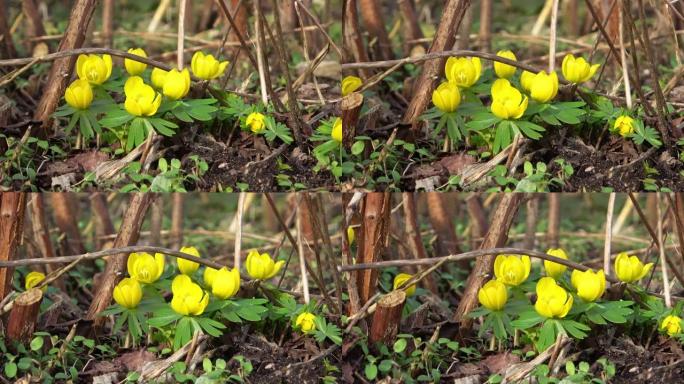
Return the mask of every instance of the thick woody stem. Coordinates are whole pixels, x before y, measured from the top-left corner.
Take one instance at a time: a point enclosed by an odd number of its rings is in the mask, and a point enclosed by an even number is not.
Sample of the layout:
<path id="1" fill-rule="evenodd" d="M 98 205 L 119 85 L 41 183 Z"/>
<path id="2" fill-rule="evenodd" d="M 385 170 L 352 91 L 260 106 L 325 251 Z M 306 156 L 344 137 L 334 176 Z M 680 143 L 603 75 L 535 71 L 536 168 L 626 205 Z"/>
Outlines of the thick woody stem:
<path id="1" fill-rule="evenodd" d="M 359 232 L 358 239 L 357 260 L 362 263 L 378 261 L 385 248 L 389 232 L 390 214 L 390 193 L 374 192 L 366 195 L 364 199 L 363 208 L 363 218 L 362 225 Z M 360 302 L 363 305 L 374 295 L 377 283 L 377 271 L 370 270 L 362 271 L 357 274 Z"/>
<path id="2" fill-rule="evenodd" d="M 471 244 L 472 248 L 479 248 L 478 239 L 482 239 L 489 229 L 489 227 L 483 205 L 480 199 L 476 194 L 467 198 L 466 201 L 467 210 L 470 218 L 471 238 Z"/>
<path id="3" fill-rule="evenodd" d="M 43 294 L 41 290 L 37 288 L 33 288 L 20 294 L 15 300 L 8 319 L 7 328 L 7 336 L 10 341 L 27 342 L 34 332 L 36 325 Z"/>
<path id="4" fill-rule="evenodd" d="M 493 2 L 492 0 L 481 0 L 480 28 L 479 33 L 479 41 L 481 49 L 487 52 L 491 52 L 491 40 L 492 24 Z"/>
<path id="5" fill-rule="evenodd" d="M 182 246 L 183 238 L 183 218 L 185 193 L 174 193 L 173 195 L 172 210 L 171 245 L 172 248 L 179 248 Z"/>
<path id="6" fill-rule="evenodd" d="M 559 244 L 560 211 L 560 197 L 558 194 L 552 193 L 548 195 L 548 205 L 549 203 L 548 212 L 547 245 L 551 248 L 558 248 Z"/>
<path id="7" fill-rule="evenodd" d="M 431 224 L 434 229 L 437 236 L 437 241 L 436 248 L 438 255 L 444 255 L 461 253 L 460 243 L 455 231 L 453 223 L 453 217 L 452 212 L 449 212 L 448 207 L 456 205 L 457 197 L 456 193 L 444 193 L 430 192 L 426 194 L 428 211 Z"/>
<path id="8" fill-rule="evenodd" d="M 86 319 L 94 321 L 94 326 L 96 330 L 103 324 L 106 317 L 98 315 L 111 304 L 113 289 L 123 276 L 125 271 L 128 254 L 119 254 L 109 258 L 101 281 L 86 315 Z M 152 194 L 139 193 L 131 195 L 129 205 L 125 213 L 116 239 L 112 248 L 118 248 L 134 244 L 137 242 L 140 231 L 145 215 L 153 196 Z"/>
<path id="9" fill-rule="evenodd" d="M 354 137 L 356 136 L 358 122 L 364 99 L 363 94 L 355 92 L 344 97 L 341 102 L 343 133 L 343 144 L 345 148 L 349 150 L 353 144 Z"/>
<path id="10" fill-rule="evenodd" d="M 103 39 L 104 47 L 109 48 L 113 47 L 113 32 L 114 4 L 114 0 L 103 0 L 102 21 L 102 25 Z"/>
<path id="11" fill-rule="evenodd" d="M 392 57 L 391 43 L 385 27 L 384 19 L 380 7 L 380 3 L 376 0 L 359 0 L 359 7 L 364 24 L 369 33 L 370 40 L 376 40 L 374 52 L 377 57 L 386 60 Z"/>
<path id="12" fill-rule="evenodd" d="M 107 198 L 103 192 L 97 192 L 90 195 L 91 204 L 91 208 L 94 214 L 95 224 L 95 231 L 97 238 L 96 242 L 98 249 L 102 249 L 110 247 L 113 240 L 108 238 L 108 237 L 116 232 L 114 225 L 109 214 Z M 157 244 L 154 241 L 153 244 Z"/>
<path id="13" fill-rule="evenodd" d="M 418 129 L 417 121 L 419 117 L 424 111 L 431 99 L 431 94 L 443 70 L 447 58 L 440 58 L 442 59 L 429 61 L 423 64 L 423 68 L 414 86 L 413 97 L 403 117 L 403 121 L 412 124 L 414 131 Z M 444 7 L 444 11 L 432 44 L 429 50 L 429 53 L 446 51 L 454 46 L 456 33 L 466 12 L 471 2 L 470 0 L 449 0 Z"/>
<path id="14" fill-rule="evenodd" d="M 8 20 L 8 12 L 7 7 L 4 0 L 0 0 L 0 58 L 7 59 L 11 59 L 16 57 L 17 53 L 13 42 Z"/>
<path id="15" fill-rule="evenodd" d="M 178 22 L 177 43 L 177 67 L 179 71 L 183 69 L 184 63 L 184 47 L 185 23 L 186 19 L 185 15 L 187 10 L 187 0 L 179 0 Z"/>
<path id="16" fill-rule="evenodd" d="M 495 210 L 493 218 L 491 222 L 490 228 L 479 249 L 484 249 L 500 247 L 506 243 L 508 236 L 508 232 L 518 211 L 523 195 L 514 193 L 503 194 L 499 204 Z M 495 259 L 495 255 L 488 255 L 477 259 L 474 269 L 470 273 L 466 285 L 462 299 L 454 315 L 455 320 L 461 323 L 460 330 L 465 330 L 470 328 L 472 321 L 466 315 L 477 305 L 477 293 L 484 283 L 491 275 Z"/>
<path id="17" fill-rule="evenodd" d="M 58 228 L 65 235 L 62 244 L 63 252 L 68 254 L 85 253 L 85 249 L 78 226 L 77 220 L 78 216 L 77 211 L 78 206 L 77 204 L 76 195 L 64 193 L 54 193 L 50 195 L 52 204 L 54 217 Z"/>
<path id="18" fill-rule="evenodd" d="M 405 228 L 409 247 L 415 259 L 427 258 L 427 252 L 422 241 L 418 223 L 417 212 L 417 208 L 414 194 L 406 191 L 402 196 L 405 220 Z M 430 275 L 425 278 L 425 287 L 437 295 L 438 291 L 437 285 L 432 275 Z"/>
<path id="19" fill-rule="evenodd" d="M 344 0 L 343 7 L 343 34 L 344 42 L 343 46 L 346 48 L 342 60 L 343 63 L 363 62 L 369 61 L 368 55 L 363 42 L 359 28 L 358 21 L 358 16 L 356 0 Z M 364 68 L 359 69 L 360 76 L 364 79 L 369 79 L 372 75 L 372 71 Z"/>
<path id="20" fill-rule="evenodd" d="M 22 7 L 23 13 L 29 23 L 29 30 L 28 37 L 38 37 L 46 35 L 46 32 L 43 24 L 41 15 L 39 11 L 35 0 L 22 0 Z M 38 43 L 34 41 L 28 44 L 34 45 Z M 28 38 L 27 41 L 31 41 Z"/>
<path id="21" fill-rule="evenodd" d="M 398 332 L 401 320 L 401 315 L 406 299 L 406 293 L 402 290 L 395 290 L 385 295 L 378 300 L 372 321 L 369 337 L 371 343 L 381 342 L 388 344 L 393 342 Z"/>
<path id="22" fill-rule="evenodd" d="M 48 226 L 43 195 L 39 193 L 35 193 L 31 195 L 30 203 L 31 205 L 31 222 L 34 239 L 40 251 L 42 257 L 47 258 L 55 257 L 54 249 L 50 238 L 50 234 Z M 54 266 L 49 264 L 45 268 L 46 272 L 51 273 L 59 267 L 58 264 Z M 65 287 L 62 280 L 56 280 L 55 285 L 64 291 Z"/>
<path id="23" fill-rule="evenodd" d="M 413 0 L 399 0 L 399 7 L 403 17 L 405 25 L 404 32 L 404 36 L 406 43 L 407 53 L 411 53 L 414 47 L 424 45 L 417 40 L 421 40 L 424 36 L 420 27 Z M 424 48 L 422 50 L 424 53 Z"/>
<path id="24" fill-rule="evenodd" d="M 55 60 L 52 66 L 45 87 L 42 92 L 42 96 L 34 114 L 34 121 L 43 121 L 41 135 L 46 136 L 49 125 L 51 115 L 55 110 L 59 101 L 63 95 L 72 73 L 76 59 L 75 55 Z M 59 46 L 58 51 L 62 51 L 69 50 L 81 47 L 85 39 L 89 24 L 95 8 L 96 0 L 77 0 L 73 6 L 70 16 L 69 23 Z"/>
<path id="25" fill-rule="evenodd" d="M 17 246 L 22 236 L 24 214 L 26 202 L 25 204 L 26 194 L 18 192 L 5 192 L 0 195 L 0 261 L 9 261 L 13 260 L 16 253 Z M 0 268 L 0 303 L 4 298 L 11 291 L 12 285 L 13 268 Z"/>

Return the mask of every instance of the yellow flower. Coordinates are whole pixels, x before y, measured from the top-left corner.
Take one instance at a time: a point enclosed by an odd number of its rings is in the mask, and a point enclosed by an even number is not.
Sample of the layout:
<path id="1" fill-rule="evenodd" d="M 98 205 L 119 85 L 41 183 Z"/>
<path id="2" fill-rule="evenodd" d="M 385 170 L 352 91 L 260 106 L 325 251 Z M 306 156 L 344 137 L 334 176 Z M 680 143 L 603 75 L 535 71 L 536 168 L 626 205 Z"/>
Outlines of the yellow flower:
<path id="1" fill-rule="evenodd" d="M 544 262 L 544 266 L 547 276 L 554 277 L 552 278 L 557 279 L 564 273 L 567 268 L 565 265 L 546 260 Z M 549 249 L 546 253 L 550 255 L 567 260 L 568 256 L 563 249 L 558 248 L 556 249 Z"/>
<path id="2" fill-rule="evenodd" d="M 190 88 L 190 75 L 187 68 L 180 71 L 174 68 L 164 75 L 162 91 L 165 96 L 172 100 L 177 100 L 186 96 Z"/>
<path id="3" fill-rule="evenodd" d="M 159 90 L 163 90 L 166 78 L 168 72 L 159 68 L 155 67 L 152 71 L 151 78 L 151 82 L 154 87 L 155 88 Z"/>
<path id="4" fill-rule="evenodd" d="M 510 65 L 496 61 L 494 61 L 494 68 L 496 75 L 500 78 L 508 78 L 512 77 L 515 73 L 517 69 L 515 66 Z M 496 53 L 498 57 L 500 57 L 515 61 L 518 61 L 515 55 L 512 51 L 508 50 L 502 50 Z"/>
<path id="5" fill-rule="evenodd" d="M 665 317 L 661 323 L 660 329 L 665 331 L 670 336 L 674 336 L 682 332 L 682 319 L 675 315 L 669 315 Z"/>
<path id="6" fill-rule="evenodd" d="M 527 96 L 523 96 L 520 91 L 513 87 L 507 79 L 499 79 L 494 82 L 491 90 L 492 98 L 491 110 L 494 115 L 502 119 L 518 119 L 523 115 L 528 105 L 528 100 Z"/>
<path id="7" fill-rule="evenodd" d="M 264 115 L 258 112 L 251 112 L 247 117 L 245 122 L 247 126 L 249 126 L 251 131 L 255 134 L 261 133 L 265 129 Z"/>
<path id="8" fill-rule="evenodd" d="M 331 138 L 335 141 L 339 143 L 341 143 L 343 139 L 342 123 L 342 119 L 338 117 L 334 121 L 331 133 Z"/>
<path id="9" fill-rule="evenodd" d="M 625 137 L 633 133 L 635 129 L 634 126 L 634 119 L 626 115 L 622 115 L 617 118 L 614 124 L 613 131 L 618 132 L 621 136 Z"/>
<path id="10" fill-rule="evenodd" d="M 493 311 L 499 311 L 504 307 L 507 301 L 508 297 L 506 286 L 498 280 L 490 280 L 479 289 L 478 294 L 478 299 L 481 305 Z"/>
<path id="11" fill-rule="evenodd" d="M 458 107 L 461 101 L 461 96 L 458 87 L 455 83 L 443 82 L 432 92 L 432 102 L 438 109 L 446 113 L 454 112 Z"/>
<path id="12" fill-rule="evenodd" d="M 141 62 L 126 58 L 124 60 L 124 64 L 127 72 L 132 76 L 140 75 L 146 70 L 147 64 Z M 146 52 L 141 48 L 136 48 L 134 49 L 132 48 L 128 50 L 128 53 L 147 58 Z"/>
<path id="13" fill-rule="evenodd" d="M 223 74 L 229 62 L 227 61 L 220 62 L 214 58 L 212 54 L 206 55 L 198 51 L 193 56 L 191 62 L 191 69 L 195 76 L 201 79 L 208 80 L 215 79 Z"/>
<path id="14" fill-rule="evenodd" d="M 589 270 L 582 272 L 578 270 L 573 270 L 571 277 L 571 282 L 577 291 L 577 295 L 585 301 L 588 302 L 594 302 L 603 295 L 606 285 L 606 281 L 603 269 L 596 272 Z"/>
<path id="15" fill-rule="evenodd" d="M 530 92 L 532 85 L 533 80 L 536 75 L 534 73 L 524 70 L 520 78 L 520 82 L 522 87 L 525 91 Z"/>
<path id="16" fill-rule="evenodd" d="M 526 79 L 530 87 L 529 90 L 531 98 L 540 103 L 546 103 L 554 99 L 558 92 L 558 88 L 559 84 L 556 72 L 548 74 L 545 71 L 541 71 L 530 79 Z"/>
<path id="17" fill-rule="evenodd" d="M 179 314 L 186 316 L 191 315 L 197 316 L 202 314 L 209 302 L 209 295 L 197 284 L 192 282 L 188 276 L 184 275 L 179 275 L 172 281 L 172 289 L 173 297 L 171 301 L 171 306 L 173 310 Z"/>
<path id="18" fill-rule="evenodd" d="M 132 76 L 126 82 L 124 88 L 125 95 L 126 97 L 124 107 L 131 115 L 138 116 L 151 116 L 156 113 L 161 103 L 161 95 L 155 91 L 152 87 L 144 83 L 142 78 L 138 76 Z"/>
<path id="19" fill-rule="evenodd" d="M 284 259 L 275 263 L 268 253 L 261 254 L 255 249 L 251 249 L 248 254 L 245 265 L 248 273 L 252 278 L 260 280 L 266 280 L 271 278 L 277 274 L 284 264 Z"/>
<path id="20" fill-rule="evenodd" d="M 396 290 L 403 287 L 405 282 L 406 282 L 413 277 L 412 275 L 404 273 L 400 273 L 394 277 L 393 284 L 393 289 Z M 407 288 L 405 292 L 407 296 L 411 296 L 415 294 L 416 286 L 412 285 Z"/>
<path id="21" fill-rule="evenodd" d="M 213 295 L 224 300 L 235 295 L 239 290 L 240 286 L 240 276 L 239 271 L 235 268 L 229 270 L 226 266 L 218 270 L 207 267 L 204 273 L 204 281 L 207 286 L 211 287 Z"/>
<path id="22" fill-rule="evenodd" d="M 315 321 L 316 317 L 313 313 L 308 312 L 304 312 L 298 315 L 295 321 L 295 325 L 304 333 L 310 333 L 316 329 Z"/>
<path id="23" fill-rule="evenodd" d="M 341 87 L 342 97 L 350 94 L 358 89 L 363 85 L 362 81 L 359 77 L 353 76 L 347 76 L 342 80 Z"/>
<path id="24" fill-rule="evenodd" d="M 347 227 L 347 238 L 348 242 L 350 245 L 354 243 L 355 239 L 355 233 L 354 228 L 350 226 L 351 227 Z"/>
<path id="25" fill-rule="evenodd" d="M 504 254 L 496 256 L 494 267 L 494 272 L 497 280 L 506 285 L 511 286 L 516 286 L 524 282 L 528 277 L 530 272 L 531 264 L 529 256 L 525 255 L 521 256 L 517 255 L 502 255 Z"/>
<path id="26" fill-rule="evenodd" d="M 25 278 L 25 290 L 29 290 L 36 286 L 46 278 L 45 274 L 36 271 L 32 271 L 27 274 Z M 41 291 L 45 292 L 47 290 L 47 286 L 43 286 Z"/>
<path id="27" fill-rule="evenodd" d="M 116 303 L 123 307 L 130 309 L 136 308 L 142 299 L 142 290 L 140 284 L 137 280 L 130 278 L 124 278 L 116 285 L 113 291 L 113 297 Z"/>
<path id="28" fill-rule="evenodd" d="M 68 105 L 76 109 L 83 110 L 87 109 L 93 101 L 93 93 L 90 84 L 87 80 L 81 79 L 77 79 L 69 85 L 65 92 L 65 99 Z"/>
<path id="29" fill-rule="evenodd" d="M 562 287 L 558 286 L 555 280 L 550 277 L 543 277 L 538 282 L 536 287 L 537 299 L 535 306 L 535 310 L 541 315 L 548 318 L 561 318 L 565 317 L 571 308 L 573 303 L 573 296 L 567 293 Z"/>
<path id="30" fill-rule="evenodd" d="M 190 275 L 194 273 L 199 267 L 199 263 L 184 259 L 180 258 L 177 258 L 178 267 L 181 273 L 185 275 Z M 196 247 L 189 246 L 191 247 L 181 247 L 180 252 L 192 255 L 199 258 L 200 256 L 199 252 Z"/>
<path id="31" fill-rule="evenodd" d="M 480 59 L 478 57 L 468 58 L 463 57 L 459 58 L 451 57 L 447 61 L 445 67 L 445 74 L 449 82 L 455 83 L 458 86 L 464 88 L 468 88 L 475 84 L 480 77 L 482 68 Z"/>
<path id="32" fill-rule="evenodd" d="M 600 65 L 601 64 L 596 64 L 592 65 L 586 61 L 583 57 L 575 58 L 575 56 L 571 54 L 567 54 L 562 63 L 562 71 L 563 75 L 569 82 L 579 84 L 588 81 L 597 71 Z"/>
<path id="33" fill-rule="evenodd" d="M 163 254 L 157 252 L 153 257 L 150 253 L 142 252 L 140 253 L 131 253 L 128 258 L 127 263 L 127 267 L 130 277 L 142 283 L 150 284 L 158 280 L 164 270 L 165 262 L 165 258 Z"/>
<path id="34" fill-rule="evenodd" d="M 636 282 L 642 278 L 650 271 L 653 266 L 653 263 L 649 263 L 645 265 L 641 262 L 637 256 L 628 256 L 626 252 L 623 252 L 618 254 L 615 260 L 615 272 L 619 280 L 627 283 Z"/>
<path id="35" fill-rule="evenodd" d="M 93 54 L 87 55 L 82 54 L 78 56 L 76 66 L 77 74 L 80 79 L 87 80 L 89 83 L 98 85 L 103 83 L 111 76 L 112 68 L 112 60 L 110 55 L 105 54 L 101 57 Z"/>

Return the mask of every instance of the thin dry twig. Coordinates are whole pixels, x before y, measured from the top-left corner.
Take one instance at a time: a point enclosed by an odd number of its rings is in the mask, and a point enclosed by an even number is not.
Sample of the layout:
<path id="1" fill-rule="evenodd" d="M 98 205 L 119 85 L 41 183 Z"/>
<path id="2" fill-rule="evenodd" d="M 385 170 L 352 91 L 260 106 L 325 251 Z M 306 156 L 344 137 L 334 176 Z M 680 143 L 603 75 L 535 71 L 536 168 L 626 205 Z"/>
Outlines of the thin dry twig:
<path id="1" fill-rule="evenodd" d="M 604 255 L 603 266 L 604 272 L 606 276 L 610 275 L 611 253 L 612 228 L 613 216 L 616 195 L 613 191 L 609 196 L 608 206 L 606 216 L 606 224 L 604 246 Z"/>
<path id="2" fill-rule="evenodd" d="M 656 196 L 657 217 L 659 218 L 657 221 L 657 239 L 659 251 L 661 270 L 663 281 L 663 295 L 664 293 L 666 307 L 670 308 L 672 305 L 670 289 L 670 281 L 668 277 L 668 271 L 667 269 L 668 265 L 665 254 L 665 250 L 663 244 L 663 224 L 661 209 L 661 193 L 657 191 Z"/>

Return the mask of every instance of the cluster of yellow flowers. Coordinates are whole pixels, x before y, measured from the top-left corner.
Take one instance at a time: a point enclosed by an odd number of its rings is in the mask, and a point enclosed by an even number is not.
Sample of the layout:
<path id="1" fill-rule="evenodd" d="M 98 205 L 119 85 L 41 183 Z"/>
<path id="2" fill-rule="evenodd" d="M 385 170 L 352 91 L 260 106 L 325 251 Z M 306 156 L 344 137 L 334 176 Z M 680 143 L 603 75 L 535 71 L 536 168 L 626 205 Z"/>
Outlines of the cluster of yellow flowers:
<path id="1" fill-rule="evenodd" d="M 445 67 L 445 74 L 447 81 L 440 84 L 433 93 L 432 98 L 433 104 L 442 111 L 448 113 L 455 112 L 461 102 L 461 94 L 460 90 L 472 87 L 480 78 L 482 71 L 482 65 L 480 59 L 476 57 L 450 57 L 447 61 Z M 527 108 L 528 100 L 519 90 L 512 86 L 509 80 L 517 71 L 515 66 L 496 61 L 494 65 L 494 70 L 498 78 L 492 86 L 492 101 L 491 110 L 494 115 L 503 119 L 517 119 L 521 117 Z M 533 99 L 540 103 L 547 103 L 555 98 L 558 92 L 558 77 L 555 72 L 549 73 L 541 71 L 536 74 L 523 70 L 520 81 L 522 87 L 529 95 Z M 567 54 L 563 61 L 562 72 L 568 82 L 579 84 L 588 81 L 597 71 L 599 64 L 590 65 L 584 58 L 576 58 L 571 54 Z M 497 56 L 514 61 L 518 60 L 514 53 L 509 50 L 497 51 Z"/>
<path id="2" fill-rule="evenodd" d="M 160 278 L 165 268 L 165 255 L 158 253 L 154 255 L 143 253 L 131 253 L 128 258 L 127 266 L 129 277 L 123 279 L 114 289 L 113 298 L 120 305 L 126 308 L 133 309 L 138 306 L 143 296 L 141 284 L 152 284 Z M 171 308 L 178 313 L 184 315 L 201 315 L 209 302 L 209 294 L 198 284 L 192 281 L 191 277 L 199 268 L 199 263 L 187 259 L 177 258 L 177 264 L 180 274 L 175 277 L 172 283 L 172 293 Z M 241 281 L 239 271 L 235 268 L 229 269 L 225 267 L 218 269 L 208 267 L 204 269 L 203 278 L 205 287 L 209 289 L 214 296 L 222 300 L 232 298 L 239 290 Z M 256 250 L 250 250 L 245 265 L 248 273 L 253 279 L 264 280 L 269 279 L 276 275 L 283 266 L 284 261 L 275 262 L 268 253 L 261 254 Z M 179 251 L 200 258 L 199 251 L 194 247 L 183 247 Z"/>
<path id="3" fill-rule="evenodd" d="M 530 274 L 531 264 L 529 256 L 523 255 L 498 255 L 495 260 L 494 269 L 495 279 L 489 281 L 478 291 L 478 299 L 482 306 L 494 311 L 502 310 L 508 299 L 507 287 L 519 285 L 526 281 Z M 567 269 L 565 265 L 545 260 L 544 267 L 547 276 L 540 279 L 536 284 L 537 301 L 535 305 L 536 311 L 541 315 L 548 318 L 562 318 L 566 316 L 573 304 L 573 296 L 557 283 Z M 595 272 L 590 269 L 585 271 L 573 270 L 571 277 L 571 284 L 575 288 L 577 296 L 586 302 L 594 302 L 602 296 L 606 287 L 606 279 L 602 270 Z M 615 274 L 622 281 L 628 283 L 636 282 L 645 276 L 652 268 L 653 263 L 644 264 L 635 256 L 630 256 L 625 252 L 618 254 L 615 260 Z M 547 254 L 567 260 L 568 256 L 563 249 L 548 249 Z"/>
<path id="4" fill-rule="evenodd" d="M 152 86 L 146 84 L 141 76 L 147 68 L 147 64 L 126 58 L 123 65 L 130 76 L 127 80 L 124 88 L 125 100 L 124 107 L 131 114 L 135 116 L 152 116 L 158 111 L 162 95 L 171 100 L 177 100 L 186 96 L 190 88 L 190 73 L 187 69 L 179 70 L 175 68 L 167 71 L 157 68 L 153 68 L 150 79 Z M 88 109 L 93 100 L 93 94 L 92 85 L 101 85 L 110 78 L 112 71 L 112 60 L 110 55 L 83 54 L 78 57 L 76 65 L 76 70 L 78 77 L 65 91 L 65 100 L 71 107 L 81 110 Z M 215 79 L 223 74 L 229 61 L 219 61 L 212 55 L 206 55 L 201 52 L 197 52 L 192 56 L 191 67 L 193 74 L 200 79 L 207 80 Z M 135 55 L 146 58 L 146 52 L 140 48 L 132 48 L 127 52 Z"/>

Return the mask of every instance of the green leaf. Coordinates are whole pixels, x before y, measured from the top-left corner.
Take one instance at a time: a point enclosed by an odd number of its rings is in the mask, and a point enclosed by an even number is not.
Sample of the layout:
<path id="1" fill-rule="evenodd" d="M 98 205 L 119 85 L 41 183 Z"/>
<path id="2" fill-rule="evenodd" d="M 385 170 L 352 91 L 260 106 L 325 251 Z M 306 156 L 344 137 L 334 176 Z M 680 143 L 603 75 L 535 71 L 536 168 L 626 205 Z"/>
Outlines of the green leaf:
<path id="1" fill-rule="evenodd" d="M 340 143 L 334 140 L 331 139 L 319 145 L 314 148 L 313 151 L 314 156 L 318 157 L 327 155 L 327 154 L 339 149 L 340 147 Z"/>
<path id="2" fill-rule="evenodd" d="M 586 325 L 573 320 L 567 319 L 559 320 L 559 321 L 563 328 L 573 337 L 578 339 L 582 339 L 587 336 L 586 330 L 587 332 L 591 328 Z"/>
<path id="3" fill-rule="evenodd" d="M 74 113 L 71 117 L 68 124 L 65 128 L 65 133 L 69 134 L 75 125 L 79 120 L 80 114 L 78 113 Z"/>
<path id="4" fill-rule="evenodd" d="M 445 115 L 447 122 L 447 134 L 449 138 L 453 141 L 458 143 L 458 142 L 462 141 L 463 137 L 461 134 L 461 131 L 455 118 L 452 114 Z"/>
<path id="5" fill-rule="evenodd" d="M 94 131 L 92 127 L 91 123 L 87 116 L 83 113 L 82 112 L 79 116 L 79 121 L 80 131 L 83 136 L 86 141 L 94 136 Z"/>
<path id="6" fill-rule="evenodd" d="M 373 380 L 376 378 L 378 373 L 378 369 L 376 365 L 372 363 L 368 363 L 365 367 L 364 372 L 365 375 L 368 380 Z"/>
<path id="7" fill-rule="evenodd" d="M 126 146 L 126 151 L 129 151 L 141 144 L 144 141 L 145 133 L 144 123 L 145 119 L 141 118 L 134 118 L 131 122 L 128 128 L 128 134 Z"/>
<path id="8" fill-rule="evenodd" d="M 17 363 L 11 362 L 5 364 L 4 368 L 5 376 L 8 378 L 13 378 L 16 376 L 18 368 L 16 364 Z"/>
<path id="9" fill-rule="evenodd" d="M 512 140 L 512 131 L 513 129 L 510 121 L 506 120 L 501 120 L 496 127 L 495 135 L 492 149 L 494 153 L 498 153 L 504 148 L 511 144 Z"/>
<path id="10" fill-rule="evenodd" d="M 156 327 L 163 327 L 175 321 L 179 320 L 183 316 L 173 311 L 172 309 L 170 313 L 167 311 L 163 313 L 155 314 L 155 316 L 151 318 L 147 321 L 148 325 Z"/>
<path id="11" fill-rule="evenodd" d="M 473 130 L 477 131 L 485 129 L 490 127 L 501 121 L 501 119 L 497 117 L 490 112 L 482 112 L 474 114 L 471 121 L 466 124 L 467 128 Z"/>
<path id="12" fill-rule="evenodd" d="M 578 124 L 582 121 L 580 119 L 585 113 L 585 111 L 581 109 L 573 109 L 561 109 L 554 115 L 557 119 L 567 124 L 571 124 L 573 125 Z"/>
<path id="13" fill-rule="evenodd" d="M 568 375 L 574 375 L 576 372 L 575 366 L 573 362 L 571 361 L 567 361 L 566 364 L 565 368 Z"/>
<path id="14" fill-rule="evenodd" d="M 215 320 L 208 318 L 197 318 L 196 320 L 200 325 L 203 330 L 208 334 L 215 337 L 218 337 L 222 335 L 221 329 L 225 329 L 226 327 L 225 325 Z"/>
<path id="15" fill-rule="evenodd" d="M 394 364 L 392 360 L 388 359 L 383 359 L 378 366 L 380 372 L 387 373 L 392 369 L 393 364 Z"/>
<path id="16" fill-rule="evenodd" d="M 264 118 L 265 124 L 265 128 L 264 135 L 266 139 L 270 142 L 274 141 L 277 138 L 289 145 L 293 142 L 290 129 L 285 125 L 276 121 L 272 116 L 268 115 Z"/>
<path id="17" fill-rule="evenodd" d="M 520 130 L 524 135 L 531 139 L 537 140 L 543 136 L 538 132 L 544 132 L 545 130 L 543 127 L 528 121 L 520 120 L 514 123 Z"/>
<path id="18" fill-rule="evenodd" d="M 365 147 L 365 142 L 363 141 L 357 141 L 352 145 L 351 150 L 352 155 L 358 155 L 362 153 Z"/>
<path id="19" fill-rule="evenodd" d="M 173 122 L 160 118 L 148 118 L 147 120 L 154 128 L 157 132 L 165 136 L 172 137 L 175 133 L 174 129 L 178 128 L 178 125 Z"/>
<path id="20" fill-rule="evenodd" d="M 37 336 L 32 339 L 30 343 L 30 349 L 33 351 L 37 351 L 41 349 L 43 347 L 44 343 L 43 337 L 39 336 Z"/>
<path id="21" fill-rule="evenodd" d="M 120 108 L 116 108 L 107 112 L 104 118 L 100 120 L 100 124 L 105 127 L 110 128 L 115 128 L 120 127 L 132 120 L 136 117 L 130 114 L 125 110 Z"/>
<path id="22" fill-rule="evenodd" d="M 475 318 L 483 316 L 489 314 L 491 311 L 485 307 L 481 306 L 476 308 L 469 313 L 468 312 L 468 317 L 473 318 Z"/>
<path id="23" fill-rule="evenodd" d="M 395 353 L 402 353 L 405 349 L 407 345 L 407 341 L 405 338 L 401 338 L 396 341 L 393 346 L 393 349 Z"/>
<path id="24" fill-rule="evenodd" d="M 552 111 L 544 111 L 546 112 L 540 114 L 539 116 L 542 120 L 548 124 L 558 126 L 562 124 L 555 116 Z"/>
<path id="25" fill-rule="evenodd" d="M 489 315 L 493 317 L 492 325 L 495 337 L 500 340 L 504 340 L 507 336 L 505 326 L 503 321 L 502 312 L 493 312 Z"/>
<path id="26" fill-rule="evenodd" d="M 65 117 L 74 114 L 77 110 L 67 104 L 64 104 L 64 105 L 58 108 L 52 115 L 52 117 Z"/>
<path id="27" fill-rule="evenodd" d="M 192 331 L 193 325 L 190 318 L 184 316 L 177 324 L 175 331 L 175 335 L 173 345 L 175 350 L 179 349 L 190 341 L 192 337 Z"/>
<path id="28" fill-rule="evenodd" d="M 556 320 L 547 319 L 543 324 L 539 331 L 537 345 L 537 350 L 541 351 L 546 349 L 555 342 L 556 336 Z"/>

